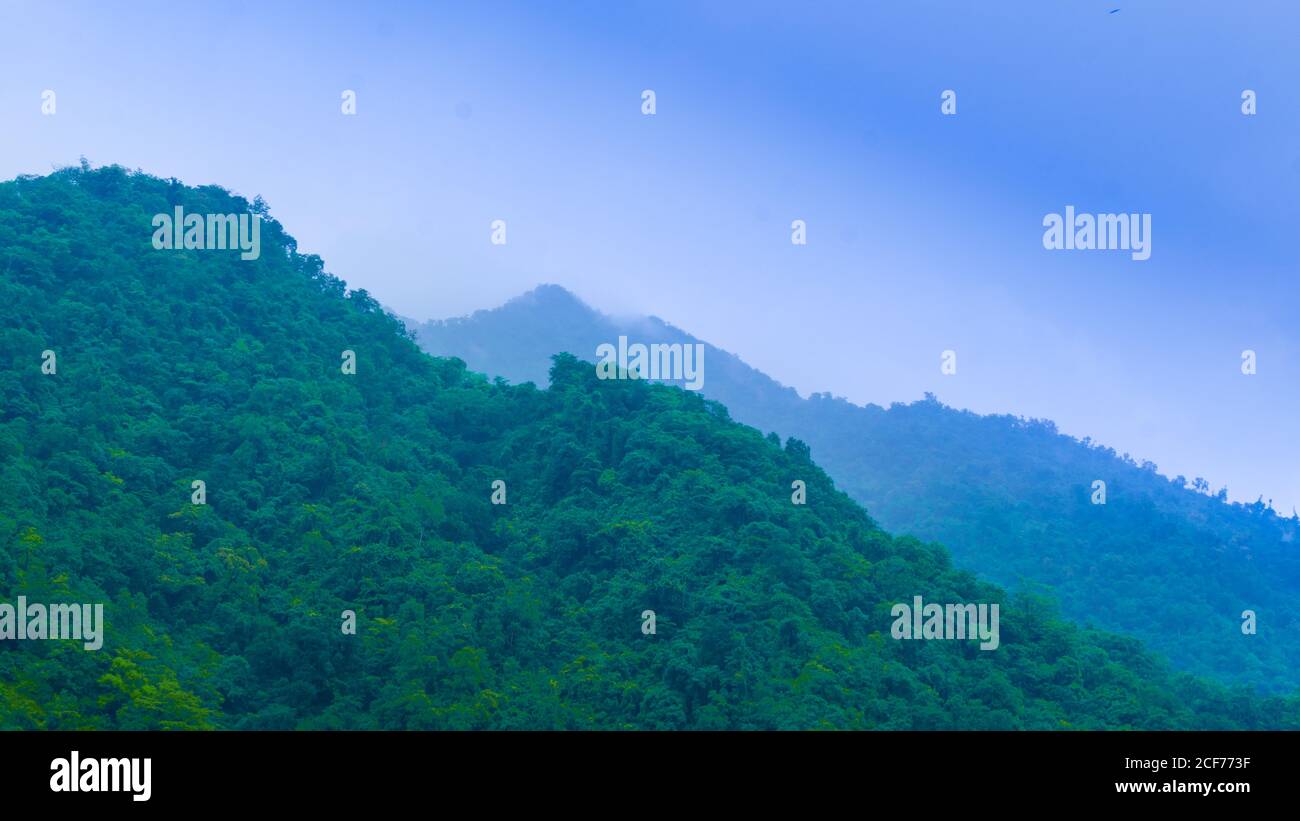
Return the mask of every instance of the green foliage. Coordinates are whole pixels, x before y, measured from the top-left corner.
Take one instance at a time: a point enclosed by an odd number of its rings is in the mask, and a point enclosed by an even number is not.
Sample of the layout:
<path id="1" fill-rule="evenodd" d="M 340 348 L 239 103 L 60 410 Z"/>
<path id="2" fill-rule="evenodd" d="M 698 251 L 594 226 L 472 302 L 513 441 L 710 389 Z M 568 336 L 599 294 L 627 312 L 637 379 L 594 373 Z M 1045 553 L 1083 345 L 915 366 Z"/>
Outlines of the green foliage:
<path id="1" fill-rule="evenodd" d="M 886 529 L 944 543 L 959 566 L 1012 589 L 1050 594 L 1068 619 L 1139 638 L 1181 670 L 1269 692 L 1293 692 L 1300 684 L 1300 516 L 1280 517 L 1267 501 L 1231 505 L 1203 479 L 1163 478 L 1152 464 L 1058 433 L 1051 422 L 1007 416 L 983 416 L 946 407 L 932 397 L 909 404 L 857 406 L 825 393 L 804 399 L 726 352 L 706 346 L 705 396 L 723 403 L 740 422 L 806 440 L 816 461 Z M 513 380 L 546 383 L 545 368 L 550 354 L 564 350 L 591 359 L 597 345 L 627 334 L 636 339 L 670 342 L 699 342 L 654 318 L 624 322 L 600 315 L 557 286 L 543 286 L 498 308 L 461 319 L 416 325 L 421 344 L 431 353 L 461 357 L 474 369 Z M 1243 636 L 1241 613 L 1249 609 L 1259 614 L 1259 634 Z M 1091 484 L 1099 479 L 1107 483 L 1107 505 L 1091 505 Z"/>
<path id="2" fill-rule="evenodd" d="M 188 213 L 246 212 L 250 203 L 224 192 L 106 168 L 72 170 L 0 184 L 0 298 L 10 319 L 0 333 L 0 588 L 8 598 L 107 602 L 104 649 L 89 653 L 74 642 L 6 642 L 0 649 L 0 726 L 10 728 L 876 728 L 1082 728 L 1295 727 L 1296 702 L 1232 692 L 1171 671 L 1130 639 L 1068 625 L 1037 597 L 1014 597 L 953 567 L 944 548 L 886 534 L 812 463 L 800 442 L 781 447 L 695 394 L 644 382 L 598 380 L 589 364 L 557 356 L 548 390 L 491 383 L 456 360 L 429 358 L 364 291 L 349 291 L 271 221 L 263 224 L 261 259 L 244 263 L 235 252 L 153 251 L 149 218 L 180 203 Z M 970 642 L 892 640 L 888 607 L 915 595 L 934 601 L 1002 602 L 1001 649 L 985 653 Z M 807 482 L 808 505 L 790 504 L 790 481 Z M 190 505 L 192 479 L 207 482 L 207 506 Z M 494 479 L 507 482 L 509 505 L 489 503 Z M 58 374 L 39 373 L 44 348 L 58 353 Z M 357 351 L 357 375 L 339 372 L 343 349 Z M 340 612 L 358 614 L 358 635 L 340 633 Z M 657 634 L 642 634 L 640 613 L 657 613 Z"/>
<path id="3" fill-rule="evenodd" d="M 943 542 L 958 564 L 1002 585 L 1050 593 L 1070 620 L 1134 636 L 1184 671 L 1273 692 L 1293 692 L 1300 681 L 1300 554 L 1294 549 L 1300 519 L 1279 517 L 1267 504 L 1229 504 L 1158 475 L 1155 465 L 1059 434 L 1050 422 L 959 412 L 930 400 L 889 408 L 856 408 L 825 396 L 813 401 L 807 415 L 818 433 L 813 451 L 842 488 L 891 529 Z M 1258 635 L 1242 635 L 1242 611 L 1256 610 L 1261 624 Z M 1096 478 L 1106 482 L 1106 505 L 1093 505 L 1091 484 Z"/>

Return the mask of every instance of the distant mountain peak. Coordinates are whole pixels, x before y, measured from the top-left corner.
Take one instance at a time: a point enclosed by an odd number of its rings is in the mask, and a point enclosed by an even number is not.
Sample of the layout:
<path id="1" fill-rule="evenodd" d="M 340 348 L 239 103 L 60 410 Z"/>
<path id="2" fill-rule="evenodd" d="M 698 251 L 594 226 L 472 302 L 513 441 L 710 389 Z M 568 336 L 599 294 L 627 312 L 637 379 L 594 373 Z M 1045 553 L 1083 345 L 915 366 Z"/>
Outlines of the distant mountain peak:
<path id="1" fill-rule="evenodd" d="M 566 301 L 586 305 L 583 301 L 572 292 L 561 285 L 553 283 L 542 283 L 510 301 L 531 298 Z"/>
<path id="2" fill-rule="evenodd" d="M 466 316 L 436 318 L 412 324 L 430 329 L 441 327 L 457 327 L 473 322 L 487 322 L 515 317 L 521 314 L 541 314 L 570 321 L 576 320 L 587 321 L 596 320 L 604 316 L 580 299 L 576 294 L 557 284 L 543 283 L 523 293 L 513 297 L 497 307 L 479 309 Z"/>

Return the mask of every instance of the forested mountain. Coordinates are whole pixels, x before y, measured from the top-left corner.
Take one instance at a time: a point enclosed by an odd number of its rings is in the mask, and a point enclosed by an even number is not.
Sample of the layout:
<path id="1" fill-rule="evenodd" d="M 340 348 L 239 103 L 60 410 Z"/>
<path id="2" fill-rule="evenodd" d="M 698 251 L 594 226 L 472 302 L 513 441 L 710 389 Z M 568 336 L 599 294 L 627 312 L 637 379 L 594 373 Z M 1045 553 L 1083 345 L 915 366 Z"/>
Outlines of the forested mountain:
<path id="1" fill-rule="evenodd" d="M 365 291 L 348 291 L 255 204 L 215 187 L 194 188 L 115 167 L 83 168 L 0 183 L 0 534 L 0 601 L 104 602 L 107 622 L 102 649 L 89 651 L 74 641 L 0 641 L 0 728 L 1191 728 L 1298 726 L 1296 700 L 1232 691 L 1170 670 L 1132 639 L 1067 624 L 1037 597 L 1014 597 L 951 566 L 944 548 L 886 534 L 810 460 L 807 447 L 732 422 L 724 407 L 685 390 L 638 381 L 598 380 L 589 364 L 557 356 L 547 389 L 491 383 L 455 360 L 430 357 Z M 891 605 L 921 595 L 929 601 L 1001 603 L 1001 646 L 986 652 L 970 641 L 909 641 L 890 638 Z M 224 250 L 154 250 L 151 219 L 178 206 L 190 214 L 263 215 L 259 259 Z M 807 505 L 791 504 L 793 480 L 807 482 Z M 193 481 L 206 482 L 206 504 L 194 504 Z M 506 504 L 491 503 L 495 481 L 505 482 Z M 357 634 L 342 631 L 347 609 L 357 614 Z M 655 632 L 642 632 L 647 609 L 656 614 Z"/>
<path id="2" fill-rule="evenodd" d="M 1013 589 L 1047 591 L 1071 620 L 1135 636 L 1185 670 L 1270 691 L 1289 692 L 1300 683 L 1300 518 L 1278 516 L 1267 503 L 1229 504 L 1209 492 L 1209 483 L 1160 476 L 1155 467 L 1091 442 L 1059 434 L 1051 422 L 1006 416 L 983 416 L 946 407 L 931 396 L 909 404 L 859 406 L 821 392 L 805 399 L 731 355 L 706 344 L 703 395 L 723 403 L 738 421 L 807 442 L 817 463 L 888 530 L 944 543 L 958 566 Z M 563 350 L 593 361 L 596 346 L 624 336 L 643 342 L 699 342 L 688 334 L 655 318 L 615 319 L 596 312 L 558 286 L 543 286 L 498 308 L 461 319 L 411 324 L 428 352 L 464 359 L 470 368 L 518 382 L 544 383 L 549 355 Z M 1242 634 L 1242 612 L 1256 611 L 1258 634 Z M 1106 482 L 1106 505 L 1091 504 L 1093 480 Z"/>

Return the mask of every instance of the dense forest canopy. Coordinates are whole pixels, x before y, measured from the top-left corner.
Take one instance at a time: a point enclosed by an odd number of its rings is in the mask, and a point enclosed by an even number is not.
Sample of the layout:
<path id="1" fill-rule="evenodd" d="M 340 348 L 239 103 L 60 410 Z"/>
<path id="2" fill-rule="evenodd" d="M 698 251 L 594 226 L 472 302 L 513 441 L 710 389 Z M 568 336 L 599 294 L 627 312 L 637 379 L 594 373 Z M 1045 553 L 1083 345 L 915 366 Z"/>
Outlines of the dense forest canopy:
<path id="1" fill-rule="evenodd" d="M 889 531 L 944 543 L 958 566 L 1015 590 L 1044 592 L 1059 602 L 1066 618 L 1139 638 L 1182 670 L 1271 692 L 1293 692 L 1300 682 L 1300 517 L 1276 513 L 1266 500 L 1232 505 L 1203 478 L 1161 477 L 1155 466 L 1092 442 L 1060 434 L 1051 422 L 1007 416 L 984 416 L 943 406 L 934 396 L 906 404 L 860 406 L 822 392 L 805 399 L 726 352 L 707 346 L 703 395 L 723 403 L 738 421 L 806 441 L 819 465 Z M 460 319 L 412 324 L 423 347 L 434 354 L 461 357 L 473 369 L 514 381 L 545 385 L 549 355 L 562 350 L 591 360 L 596 345 L 627 333 L 640 340 L 699 342 L 684 332 L 655 318 L 616 319 L 598 314 L 559 286 L 543 286 L 500 307 Z M 1093 481 L 1106 483 L 1106 505 L 1092 504 Z M 1255 612 L 1257 634 L 1242 634 L 1243 611 Z"/>
<path id="2" fill-rule="evenodd" d="M 638 381 L 598 380 L 589 363 L 557 356 L 547 389 L 489 381 L 454 359 L 431 358 L 365 291 L 351 291 L 289 237 L 261 202 L 112 167 L 81 167 L 0 184 L 0 397 L 0 600 L 104 602 L 107 624 L 101 650 L 66 641 L 0 641 L 0 726 L 7 728 L 1269 728 L 1298 726 L 1296 698 L 1264 697 L 1174 672 L 1136 640 L 1066 623 L 1043 596 L 1009 594 L 953 566 L 944 547 L 889 535 L 827 478 L 798 439 L 782 441 L 731 420 L 724 406 L 687 391 Z M 900 641 L 890 638 L 890 607 L 919 595 L 930 601 L 1000 603 L 1002 643 L 991 653 L 963 641 Z M 180 204 L 187 213 L 256 213 L 264 217 L 259 259 L 242 261 L 237 251 L 153 250 L 150 220 Z M 791 504 L 793 480 L 807 483 L 807 505 Z M 345 610 L 357 613 L 356 636 L 339 629 Z M 206 482 L 206 504 L 192 503 L 194 480 Z M 57 373 L 41 372 L 46 350 L 57 353 Z M 344 351 L 356 353 L 354 375 L 339 367 Z M 490 500 L 496 481 L 505 482 L 507 504 Z M 641 630 L 646 609 L 656 613 L 656 632 Z"/>

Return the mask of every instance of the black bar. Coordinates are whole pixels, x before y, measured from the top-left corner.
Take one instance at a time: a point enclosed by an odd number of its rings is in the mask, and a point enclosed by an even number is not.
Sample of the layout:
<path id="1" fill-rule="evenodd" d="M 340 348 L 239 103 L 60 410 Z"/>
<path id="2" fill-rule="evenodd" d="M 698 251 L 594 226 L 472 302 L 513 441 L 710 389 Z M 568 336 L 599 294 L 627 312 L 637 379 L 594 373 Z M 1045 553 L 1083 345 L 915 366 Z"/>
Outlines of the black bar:
<path id="1" fill-rule="evenodd" d="M 439 814 L 453 811 L 448 799 L 476 801 L 484 808 L 531 799 L 537 812 L 574 802 L 603 816 L 657 804 L 681 809 L 692 795 L 744 803 L 786 800 L 818 803 L 835 797 L 868 807 L 892 795 L 921 806 L 994 804 L 1001 807 L 1186 806 L 1194 800 L 1207 809 L 1226 812 L 1252 800 L 1286 801 L 1295 781 L 1295 735 L 1281 732 L 1055 733 L 952 732 L 832 733 L 445 733 L 360 732 L 74 733 L 6 733 L 0 759 L 6 798 L 53 809 L 114 807 L 128 811 L 244 809 L 279 806 L 333 809 L 417 801 Z M 147 801 L 134 801 L 131 792 L 52 792 L 52 762 L 75 751 L 83 767 L 87 759 L 150 758 L 150 795 Z M 1190 783 L 1213 785 L 1210 795 L 1175 790 Z M 1155 793 L 1134 795 L 1123 784 L 1154 785 Z M 1137 762 L 1162 762 L 1152 768 Z"/>

